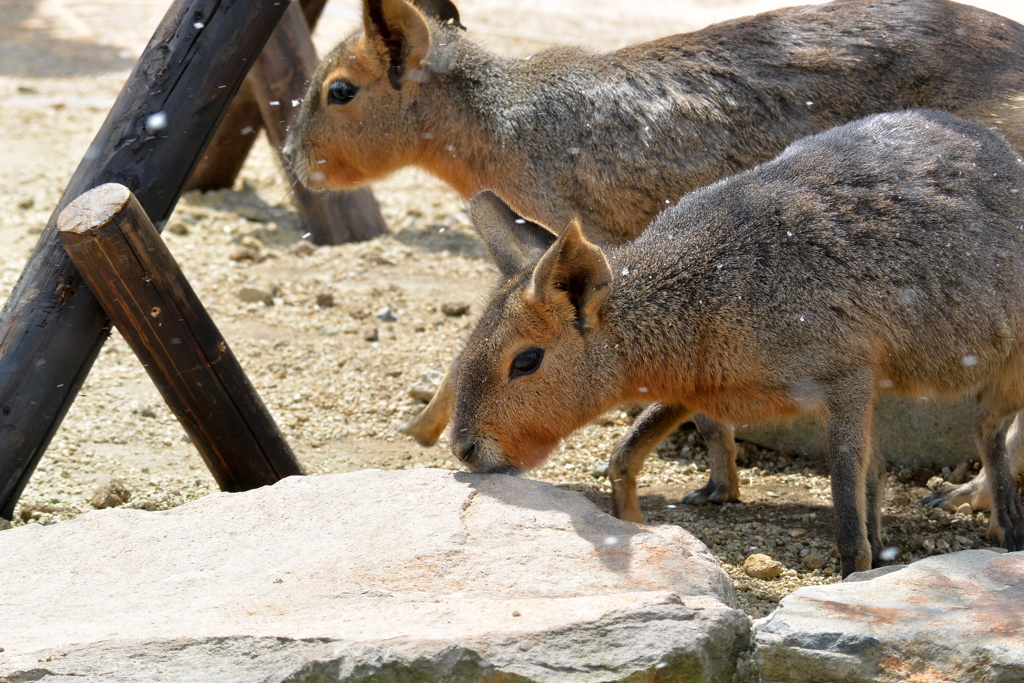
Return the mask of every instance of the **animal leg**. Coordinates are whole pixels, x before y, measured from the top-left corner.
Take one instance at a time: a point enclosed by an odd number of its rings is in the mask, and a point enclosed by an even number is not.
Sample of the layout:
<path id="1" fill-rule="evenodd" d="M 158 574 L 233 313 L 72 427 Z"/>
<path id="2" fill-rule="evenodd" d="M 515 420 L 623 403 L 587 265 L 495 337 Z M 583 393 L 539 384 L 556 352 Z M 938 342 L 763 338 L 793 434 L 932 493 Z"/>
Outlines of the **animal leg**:
<path id="1" fill-rule="evenodd" d="M 708 483 L 687 495 L 680 501 L 684 504 L 724 503 L 739 500 L 739 480 L 736 464 L 737 452 L 733 426 L 717 422 L 699 413 L 694 415 L 694 423 L 707 444 L 710 462 L 711 473 Z"/>
<path id="2" fill-rule="evenodd" d="M 841 573 L 844 578 L 853 572 L 869 570 L 872 566 L 872 548 L 868 536 L 867 488 L 866 479 L 871 468 L 873 443 L 871 426 L 874 400 L 870 388 L 870 378 L 858 378 L 839 385 L 833 385 L 827 407 L 826 432 L 830 463 L 831 485 L 838 551 L 840 555 Z"/>
<path id="3" fill-rule="evenodd" d="M 927 505 L 952 510 L 965 503 L 969 503 L 974 511 L 990 509 L 991 505 L 991 493 L 988 481 L 987 470 L 982 469 L 974 479 L 959 486 L 946 486 L 927 495 L 921 502 Z M 1016 478 L 1024 469 L 1024 420 L 1019 412 L 1015 417 L 1007 433 L 1006 446 L 1009 457 L 1011 474 Z M 995 529 L 993 516 L 993 523 L 990 527 L 990 535 Z"/>
<path id="4" fill-rule="evenodd" d="M 984 390 L 978 394 L 975 412 L 975 436 L 991 492 L 992 516 L 990 523 L 990 532 L 994 531 L 1008 551 L 1024 550 L 1024 506 L 1017 492 L 1007 450 L 1007 434 L 1009 418 L 1018 406 L 1008 406 L 1008 398 L 992 390 Z"/>
<path id="5" fill-rule="evenodd" d="M 454 404 L 457 368 L 454 362 L 444 376 L 438 389 L 423 411 L 398 428 L 400 433 L 414 437 L 420 445 L 429 447 L 434 445 L 444 431 L 451 417 Z"/>
<path id="6" fill-rule="evenodd" d="M 636 485 L 636 479 L 649 453 L 659 443 L 691 413 L 684 407 L 679 405 L 656 403 L 648 407 L 634 422 L 628 433 L 616 444 L 611 455 L 609 467 L 609 476 L 612 486 L 612 514 L 620 519 L 644 524 L 644 518 L 639 506 Z"/>
<path id="7" fill-rule="evenodd" d="M 881 558 L 884 546 L 881 529 L 881 513 L 887 476 L 885 463 L 882 458 L 876 441 L 872 447 L 872 456 L 866 474 L 865 484 L 866 522 L 868 538 L 872 554 L 872 567 L 879 567 L 889 563 Z"/>

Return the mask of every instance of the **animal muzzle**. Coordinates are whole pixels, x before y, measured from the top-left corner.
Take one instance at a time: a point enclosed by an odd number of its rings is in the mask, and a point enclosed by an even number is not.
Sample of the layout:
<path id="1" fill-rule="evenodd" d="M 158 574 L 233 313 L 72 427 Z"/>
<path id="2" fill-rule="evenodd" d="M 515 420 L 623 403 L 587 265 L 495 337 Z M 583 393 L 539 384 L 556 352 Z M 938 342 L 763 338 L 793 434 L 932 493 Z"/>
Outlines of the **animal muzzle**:
<path id="1" fill-rule="evenodd" d="M 496 445 L 489 438 L 481 438 L 466 431 L 458 431 L 451 441 L 451 450 L 454 456 L 465 465 L 471 471 L 477 473 L 500 473 L 511 474 L 519 472 L 519 468 L 508 464 L 508 460 Z"/>

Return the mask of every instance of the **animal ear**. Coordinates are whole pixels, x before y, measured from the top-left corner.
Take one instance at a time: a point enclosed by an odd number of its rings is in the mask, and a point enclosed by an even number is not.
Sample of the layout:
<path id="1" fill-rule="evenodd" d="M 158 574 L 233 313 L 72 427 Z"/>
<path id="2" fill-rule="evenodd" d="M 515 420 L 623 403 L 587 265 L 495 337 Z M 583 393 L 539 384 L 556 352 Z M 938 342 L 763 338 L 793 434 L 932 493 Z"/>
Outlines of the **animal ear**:
<path id="1" fill-rule="evenodd" d="M 519 217 L 503 201 L 490 191 L 484 191 L 477 194 L 470 202 L 469 213 L 475 229 L 487 247 L 500 271 L 507 277 L 512 277 L 530 269 L 556 240 L 556 235 L 542 226 Z"/>
<path id="2" fill-rule="evenodd" d="M 460 23 L 460 17 L 459 12 L 454 3 L 449 0 L 413 0 L 413 3 L 427 16 L 437 21 L 442 24 L 446 24 L 450 23 L 454 27 L 465 30 L 465 26 Z"/>
<path id="3" fill-rule="evenodd" d="M 404 79 L 411 76 L 414 80 L 416 75 L 423 67 L 431 45 L 430 34 L 426 19 L 420 10 L 405 0 L 364 0 L 363 7 L 364 34 L 368 39 L 378 43 L 390 83 L 396 90 L 400 90 Z"/>
<path id="4" fill-rule="evenodd" d="M 588 241 L 584 235 L 580 221 L 575 219 L 548 250 L 536 265 L 527 292 L 528 299 L 536 303 L 555 308 L 560 302 L 568 301 L 575 310 L 575 326 L 580 332 L 600 326 L 601 307 L 611 292 L 612 274 L 606 257 L 602 249 Z"/>

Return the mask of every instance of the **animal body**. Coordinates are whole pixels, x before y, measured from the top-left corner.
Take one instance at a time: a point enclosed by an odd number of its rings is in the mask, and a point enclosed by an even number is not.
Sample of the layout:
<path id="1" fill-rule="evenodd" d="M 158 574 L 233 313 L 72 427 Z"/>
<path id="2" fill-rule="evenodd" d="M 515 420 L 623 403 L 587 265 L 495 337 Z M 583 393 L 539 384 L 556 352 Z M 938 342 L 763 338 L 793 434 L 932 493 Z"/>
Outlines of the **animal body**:
<path id="1" fill-rule="evenodd" d="M 1000 130 L 1020 149 L 1024 149 L 1024 27 L 1004 17 L 946 0 L 840 0 L 829 4 L 781 9 L 605 53 L 560 46 L 523 59 L 493 55 L 466 37 L 455 5 L 447 0 L 363 0 L 363 28 L 349 36 L 321 62 L 303 102 L 287 148 L 299 178 L 312 188 L 353 188 L 408 165 L 420 166 L 448 182 L 467 199 L 484 188 L 493 191 L 521 215 L 546 226 L 561 227 L 579 216 L 588 239 L 605 246 L 635 238 L 661 210 L 687 192 L 771 158 L 794 140 L 872 113 L 919 107 L 941 108 Z M 713 470 L 709 483 L 686 498 L 686 502 L 738 500 L 739 487 L 731 427 L 697 416 L 696 423 L 709 445 Z M 449 372 L 431 404 L 402 429 L 426 446 L 437 442 L 450 416 L 455 372 Z"/>
<path id="2" fill-rule="evenodd" d="M 450 436 L 453 453 L 476 472 L 515 471 L 536 466 L 568 433 L 623 402 L 654 401 L 611 455 L 614 513 L 627 520 L 642 522 L 635 480 L 650 449 L 694 411 L 724 423 L 744 423 L 809 414 L 820 416 L 826 430 L 839 553 L 844 576 L 881 562 L 880 506 L 883 469 L 870 427 L 877 395 L 889 391 L 941 397 L 976 395 L 976 437 L 991 489 L 994 520 L 1008 550 L 1024 549 L 1024 512 L 1005 453 L 1009 421 L 1024 405 L 1024 167 L 1017 150 L 989 128 L 941 112 L 913 111 L 872 116 L 793 143 L 776 159 L 691 193 L 663 212 L 635 242 L 603 249 L 589 241 L 576 221 L 555 240 L 538 225 L 516 223 L 502 203 L 490 193 L 475 199 L 470 213 L 504 276 L 461 353 Z"/>

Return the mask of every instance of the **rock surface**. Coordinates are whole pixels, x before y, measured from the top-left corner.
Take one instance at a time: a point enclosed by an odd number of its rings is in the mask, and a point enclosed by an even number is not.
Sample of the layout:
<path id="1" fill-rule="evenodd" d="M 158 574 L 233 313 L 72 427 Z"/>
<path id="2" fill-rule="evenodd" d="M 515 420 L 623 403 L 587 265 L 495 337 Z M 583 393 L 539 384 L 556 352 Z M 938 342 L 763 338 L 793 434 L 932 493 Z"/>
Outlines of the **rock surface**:
<path id="1" fill-rule="evenodd" d="M 985 550 L 970 550 L 925 559 L 894 571 L 876 570 L 853 575 L 841 584 L 800 589 L 782 600 L 780 608 L 756 626 L 757 657 L 763 683 L 862 682 L 1008 683 L 1024 681 L 1024 610 L 1024 553 L 1000 554 Z"/>
<path id="2" fill-rule="evenodd" d="M 425 681 L 604 681 L 637 680 L 726 682 L 757 680 L 752 664 L 749 619 L 725 605 L 733 598 L 731 581 L 700 542 L 677 526 L 649 527 L 619 521 L 601 512 L 581 495 L 527 479 L 422 469 L 291 478 L 274 486 L 239 494 L 215 494 L 167 512 L 103 509 L 51 527 L 32 525 L 0 532 L 0 575 L 10 587 L 0 604 L 0 680 L 75 681 Z"/>
<path id="3" fill-rule="evenodd" d="M 954 467 L 966 460 L 975 460 L 979 457 L 973 439 L 972 398 L 953 402 L 925 401 L 883 395 L 875 412 L 874 424 L 882 456 L 891 464 L 902 467 L 929 465 Z M 788 422 L 752 424 L 737 428 L 736 437 L 775 450 L 789 450 L 808 455 L 817 455 L 823 452 L 825 445 L 823 431 L 819 423 L 810 417 Z"/>

